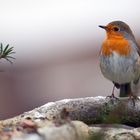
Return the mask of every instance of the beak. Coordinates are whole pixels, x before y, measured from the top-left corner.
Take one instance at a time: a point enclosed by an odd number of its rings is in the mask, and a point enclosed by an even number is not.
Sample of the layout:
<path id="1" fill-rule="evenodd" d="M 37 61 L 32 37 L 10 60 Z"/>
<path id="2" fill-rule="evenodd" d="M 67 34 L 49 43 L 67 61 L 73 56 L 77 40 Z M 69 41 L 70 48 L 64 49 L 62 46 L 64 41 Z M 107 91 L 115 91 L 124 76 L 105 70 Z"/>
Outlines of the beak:
<path id="1" fill-rule="evenodd" d="M 107 27 L 107 26 L 98 25 L 100 26 L 98 27 L 105 29 L 106 31 Z"/>

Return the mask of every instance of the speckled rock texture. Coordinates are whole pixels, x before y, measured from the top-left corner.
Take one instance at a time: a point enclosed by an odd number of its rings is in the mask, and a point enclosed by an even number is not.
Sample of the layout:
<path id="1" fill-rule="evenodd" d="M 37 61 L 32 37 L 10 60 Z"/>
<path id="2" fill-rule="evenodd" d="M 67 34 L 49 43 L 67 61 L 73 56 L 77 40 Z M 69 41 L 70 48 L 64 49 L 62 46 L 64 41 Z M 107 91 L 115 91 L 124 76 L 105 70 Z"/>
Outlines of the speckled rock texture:
<path id="1" fill-rule="evenodd" d="M 97 97 L 89 97 L 85 98 L 69 99 L 61 100 L 56 102 L 52 102 L 48 103 L 45 105 L 35 109 L 35 110 L 25 113 L 18 117 L 25 118 L 28 116 L 34 119 L 43 118 L 47 118 L 48 120 L 52 120 L 54 116 L 55 117 L 58 116 L 63 108 L 67 108 L 65 109 L 69 110 L 69 116 L 71 120 L 79 120 L 85 122 L 86 124 L 103 123 L 119 123 L 131 125 L 136 126 L 140 126 L 140 101 L 135 101 L 135 106 L 132 101 L 127 98 L 121 98 L 120 100 L 110 99 L 105 97 L 99 96 Z"/>
<path id="2" fill-rule="evenodd" d="M 57 139 L 64 140 L 106 140 L 131 140 L 140 139 L 140 100 L 135 101 L 135 103 L 131 100 L 127 98 L 122 98 L 118 100 L 100 96 L 98 97 L 92 97 L 72 99 L 67 99 L 54 102 L 48 103 L 31 111 L 22 114 L 16 117 L 6 120 L 0 121 L 0 140 L 59 140 Z"/>

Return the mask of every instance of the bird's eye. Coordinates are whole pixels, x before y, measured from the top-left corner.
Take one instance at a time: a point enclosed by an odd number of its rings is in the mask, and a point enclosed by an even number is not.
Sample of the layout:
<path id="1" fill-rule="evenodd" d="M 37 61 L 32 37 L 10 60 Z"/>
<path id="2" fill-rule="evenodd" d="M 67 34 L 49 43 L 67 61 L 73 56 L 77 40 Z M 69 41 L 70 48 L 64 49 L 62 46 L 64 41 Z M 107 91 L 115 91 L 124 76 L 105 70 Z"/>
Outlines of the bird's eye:
<path id="1" fill-rule="evenodd" d="M 114 27 L 113 30 L 116 32 L 120 30 L 118 27 Z"/>

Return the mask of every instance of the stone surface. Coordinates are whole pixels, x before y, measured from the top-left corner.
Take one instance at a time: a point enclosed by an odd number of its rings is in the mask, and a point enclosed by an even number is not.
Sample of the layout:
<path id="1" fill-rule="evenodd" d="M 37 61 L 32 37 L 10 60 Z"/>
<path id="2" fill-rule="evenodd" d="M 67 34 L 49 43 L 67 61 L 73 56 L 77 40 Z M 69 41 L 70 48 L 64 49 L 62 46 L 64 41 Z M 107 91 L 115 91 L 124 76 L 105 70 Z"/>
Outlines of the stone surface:
<path id="1" fill-rule="evenodd" d="M 69 122 L 59 126 L 57 126 L 53 123 L 52 122 L 48 123 L 42 127 L 41 127 L 36 130 L 38 131 L 33 133 L 27 134 L 23 134 L 20 136 L 16 136 L 18 137 L 14 136 L 10 139 L 13 140 L 87 140 L 89 135 L 89 127 L 85 124 L 83 122 L 77 121 L 71 121 L 73 122 Z"/>
<path id="2" fill-rule="evenodd" d="M 140 139 L 140 101 L 135 101 L 135 105 L 127 98 L 122 98 L 118 101 L 119 100 L 111 100 L 104 97 L 98 96 L 100 97 L 93 97 L 73 99 L 67 99 L 55 102 L 48 103 L 31 111 L 22 114 L 16 117 L 6 120 L 0 121 L 0 139 L 5 140 L 32 140 L 30 139 L 39 140 L 59 140 L 57 139 L 66 140 L 90 140 L 94 139 L 101 140 L 125 140 L 125 139 L 129 140 Z"/>
<path id="3" fill-rule="evenodd" d="M 127 128 L 122 125 L 117 126 L 119 127 L 114 127 L 113 123 L 111 127 L 111 124 L 109 127 L 108 125 L 105 127 L 90 127 L 89 134 L 90 132 L 90 137 L 92 138 L 96 137 L 95 136 L 100 138 L 99 140 L 101 139 L 106 140 L 140 140 L 140 128 Z"/>
<path id="4" fill-rule="evenodd" d="M 61 100 L 56 102 L 52 102 L 48 103 L 45 105 L 35 109 L 35 110 L 25 113 L 21 115 L 21 118 L 24 118 L 28 116 L 35 119 L 42 118 L 47 118 L 48 120 L 52 120 L 54 116 L 58 116 L 63 108 L 67 108 L 69 111 L 69 115 L 72 121 L 73 120 L 79 120 L 84 122 L 88 124 L 101 123 L 117 123 L 126 124 L 132 126 L 136 126 L 134 127 L 140 126 L 140 101 L 135 101 L 135 106 L 134 106 L 132 101 L 127 98 L 122 98 L 118 101 L 119 100 L 112 100 L 108 98 L 108 99 L 105 97 L 100 96 L 96 97 L 89 97 L 85 98 L 69 99 Z"/>
<path id="5" fill-rule="evenodd" d="M 37 134 L 25 134 L 25 135 L 18 137 L 12 137 L 11 140 L 43 140 L 45 139 Z"/>

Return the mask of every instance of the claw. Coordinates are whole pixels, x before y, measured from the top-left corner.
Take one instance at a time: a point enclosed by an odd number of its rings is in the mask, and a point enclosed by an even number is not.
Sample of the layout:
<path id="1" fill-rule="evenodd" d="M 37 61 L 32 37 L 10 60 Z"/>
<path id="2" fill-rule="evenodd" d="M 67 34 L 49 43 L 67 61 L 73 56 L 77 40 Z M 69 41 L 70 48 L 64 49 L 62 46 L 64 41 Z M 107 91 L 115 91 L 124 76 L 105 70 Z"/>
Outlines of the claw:
<path id="1" fill-rule="evenodd" d="M 110 98 L 111 100 L 114 99 L 117 101 L 119 101 L 119 98 L 115 97 L 114 92 L 115 88 L 115 84 L 113 87 L 112 94 L 111 95 L 106 97 L 106 98 Z"/>
<path id="2" fill-rule="evenodd" d="M 119 100 L 120 99 L 115 96 L 114 96 L 113 92 L 110 96 L 106 96 L 106 98 L 115 99 L 115 100 Z"/>

